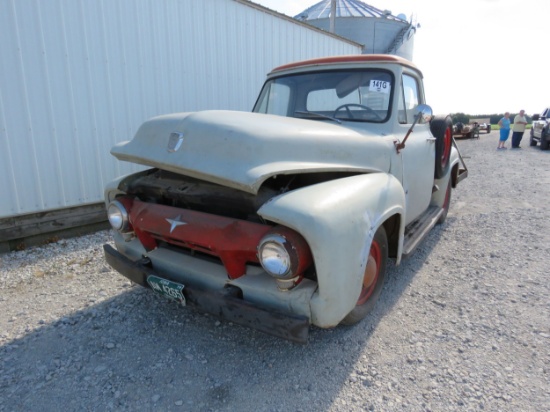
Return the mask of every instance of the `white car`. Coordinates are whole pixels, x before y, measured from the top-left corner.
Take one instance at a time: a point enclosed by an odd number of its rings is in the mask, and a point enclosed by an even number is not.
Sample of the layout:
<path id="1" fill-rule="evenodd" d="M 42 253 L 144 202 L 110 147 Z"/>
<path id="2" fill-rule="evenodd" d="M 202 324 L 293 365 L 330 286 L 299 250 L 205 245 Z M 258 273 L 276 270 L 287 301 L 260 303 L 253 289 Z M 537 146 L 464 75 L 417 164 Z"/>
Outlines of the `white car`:
<path id="1" fill-rule="evenodd" d="M 548 150 L 550 146 L 550 108 L 547 108 L 540 113 L 542 114 L 536 114 L 532 116 L 532 127 L 530 133 L 530 146 L 536 146 L 539 142 L 541 150 Z"/>
<path id="2" fill-rule="evenodd" d="M 131 280 L 175 300 L 243 325 L 298 342 L 306 342 L 310 324 L 323 328 L 356 323 L 367 315 L 382 292 L 388 257 L 400 260 L 410 254 L 435 224 L 445 221 L 453 188 L 468 174 L 452 139 L 452 122 L 449 116 L 432 116 L 431 107 L 426 106 L 421 72 L 412 62 L 390 55 L 356 55 L 307 60 L 279 67 L 270 72 L 252 112 L 210 111 L 164 115 L 145 122 L 132 140 L 118 144 L 110 152 L 119 159 L 151 167 L 145 171 L 120 178 L 106 186 L 105 199 L 117 249 L 104 245 L 107 263 Z"/>

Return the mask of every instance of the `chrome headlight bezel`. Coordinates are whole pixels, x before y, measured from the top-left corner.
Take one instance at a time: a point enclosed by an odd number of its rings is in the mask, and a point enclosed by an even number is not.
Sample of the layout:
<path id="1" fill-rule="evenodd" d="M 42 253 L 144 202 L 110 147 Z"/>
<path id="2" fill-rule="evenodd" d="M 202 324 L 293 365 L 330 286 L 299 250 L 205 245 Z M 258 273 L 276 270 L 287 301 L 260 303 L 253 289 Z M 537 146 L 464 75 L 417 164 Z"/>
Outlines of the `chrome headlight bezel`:
<path id="1" fill-rule="evenodd" d="M 112 228 L 122 233 L 128 232 L 130 227 L 129 218 L 128 212 L 123 204 L 117 200 L 113 200 L 107 208 L 107 214 L 108 220 Z"/>
<path id="2" fill-rule="evenodd" d="M 261 239 L 258 245 L 257 252 L 258 260 L 267 274 L 276 280 L 278 288 L 283 291 L 287 291 L 292 289 L 302 282 L 305 272 L 313 265 L 312 253 L 306 240 L 297 231 L 281 225 L 275 227 Z"/>
<path id="3" fill-rule="evenodd" d="M 271 276 L 277 279 L 289 279 L 294 277 L 295 275 L 292 270 L 293 263 L 292 261 L 291 248 L 288 241 L 281 235 L 277 233 L 270 233 L 263 237 L 258 246 L 258 258 L 265 271 Z"/>

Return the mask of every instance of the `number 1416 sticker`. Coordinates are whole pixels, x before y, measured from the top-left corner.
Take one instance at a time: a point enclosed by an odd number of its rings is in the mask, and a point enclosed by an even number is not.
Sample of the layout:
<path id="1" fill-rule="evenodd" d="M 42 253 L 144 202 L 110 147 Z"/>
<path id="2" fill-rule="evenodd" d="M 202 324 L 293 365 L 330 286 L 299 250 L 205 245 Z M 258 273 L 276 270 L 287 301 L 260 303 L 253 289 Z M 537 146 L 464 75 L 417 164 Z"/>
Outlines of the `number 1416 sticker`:
<path id="1" fill-rule="evenodd" d="M 391 84 L 390 83 L 386 81 L 376 80 L 371 80 L 370 83 L 369 87 L 369 91 L 371 91 L 383 93 L 389 93 L 391 88 Z"/>

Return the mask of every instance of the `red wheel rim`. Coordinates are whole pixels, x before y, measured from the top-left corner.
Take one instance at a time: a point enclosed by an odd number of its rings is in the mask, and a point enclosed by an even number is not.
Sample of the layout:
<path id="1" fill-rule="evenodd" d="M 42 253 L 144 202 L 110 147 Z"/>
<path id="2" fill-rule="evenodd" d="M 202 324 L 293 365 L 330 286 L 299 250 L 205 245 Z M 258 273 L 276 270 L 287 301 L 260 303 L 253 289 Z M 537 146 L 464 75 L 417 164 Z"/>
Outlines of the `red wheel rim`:
<path id="1" fill-rule="evenodd" d="M 362 286 L 361 293 L 357 302 L 357 305 L 361 305 L 367 302 L 370 297 L 374 291 L 378 282 L 379 275 L 380 271 L 381 255 L 381 251 L 378 242 L 373 240 L 370 250 L 369 255 L 365 269 Z"/>
<path id="2" fill-rule="evenodd" d="M 442 167 L 446 167 L 450 157 L 450 154 L 452 142 L 452 133 L 450 128 L 449 127 L 445 129 L 444 141 L 444 145 L 442 154 L 441 159 L 441 163 Z"/>

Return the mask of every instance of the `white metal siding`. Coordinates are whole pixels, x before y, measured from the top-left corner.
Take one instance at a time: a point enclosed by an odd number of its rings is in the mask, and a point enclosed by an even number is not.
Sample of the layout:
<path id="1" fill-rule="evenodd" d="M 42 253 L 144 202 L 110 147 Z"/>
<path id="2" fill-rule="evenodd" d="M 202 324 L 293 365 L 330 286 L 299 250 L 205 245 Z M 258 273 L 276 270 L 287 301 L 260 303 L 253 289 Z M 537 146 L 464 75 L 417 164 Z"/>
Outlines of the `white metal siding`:
<path id="1" fill-rule="evenodd" d="M 358 45 L 307 27 L 264 9 L 234 0 L 0 0 L 0 218 L 102 201 L 104 184 L 116 176 L 138 170 L 136 166 L 117 161 L 108 151 L 117 142 L 130 139 L 144 119 L 163 113 L 209 109 L 250 110 L 265 76 L 272 67 L 296 60 L 323 56 L 361 53 Z"/>

